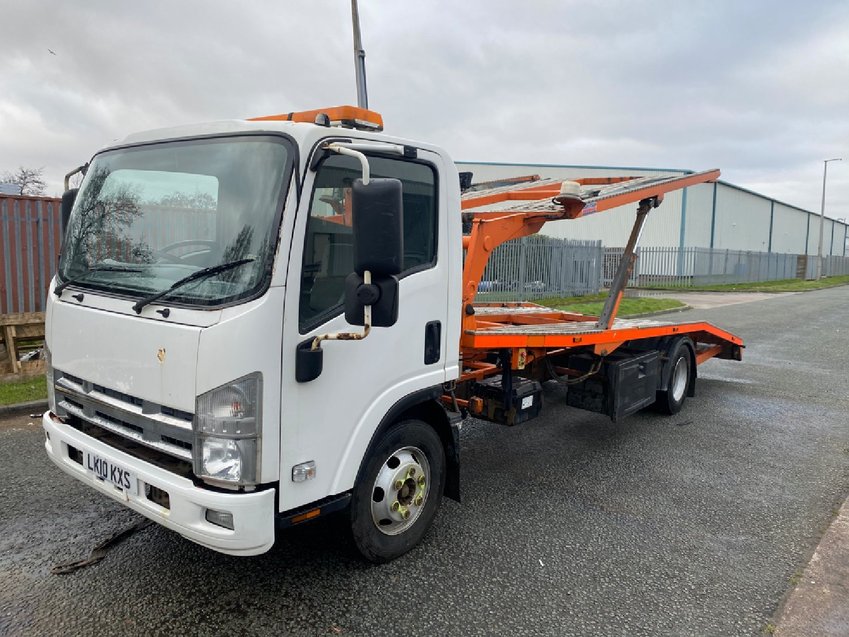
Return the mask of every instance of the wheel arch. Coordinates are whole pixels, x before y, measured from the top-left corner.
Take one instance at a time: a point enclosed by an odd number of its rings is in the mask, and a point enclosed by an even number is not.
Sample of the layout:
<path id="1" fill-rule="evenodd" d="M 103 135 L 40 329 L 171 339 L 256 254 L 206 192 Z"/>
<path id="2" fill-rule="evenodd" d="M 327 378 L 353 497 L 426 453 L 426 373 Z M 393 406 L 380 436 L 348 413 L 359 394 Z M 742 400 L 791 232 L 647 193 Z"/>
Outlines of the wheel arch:
<path id="1" fill-rule="evenodd" d="M 458 414 L 448 413 L 439 400 L 443 392 L 441 384 L 416 391 L 401 398 L 385 413 L 372 435 L 360 462 L 355 484 L 359 481 L 368 459 L 384 433 L 394 424 L 403 420 L 416 419 L 428 424 L 436 431 L 443 445 L 446 463 L 446 475 L 444 495 L 460 502 L 460 481 L 459 425 L 461 418 Z"/>
<path id="2" fill-rule="evenodd" d="M 688 349 L 690 357 L 689 379 L 686 397 L 695 397 L 695 389 L 697 374 L 696 349 L 695 344 L 687 334 L 675 337 L 671 337 L 667 339 L 663 339 L 660 344 L 660 348 L 665 357 L 660 376 L 658 387 L 660 389 L 667 386 L 671 369 L 669 362 L 674 351 L 678 348 L 680 344 Z"/>
<path id="3" fill-rule="evenodd" d="M 695 343 L 689 335 L 683 333 L 682 335 L 662 337 L 633 341 L 628 344 L 631 348 L 642 351 L 656 350 L 662 354 L 662 363 L 657 382 L 657 390 L 661 391 L 668 383 L 671 371 L 669 361 L 678 344 L 682 343 L 689 351 L 691 361 L 687 397 L 694 397 L 697 374 L 696 349 Z"/>

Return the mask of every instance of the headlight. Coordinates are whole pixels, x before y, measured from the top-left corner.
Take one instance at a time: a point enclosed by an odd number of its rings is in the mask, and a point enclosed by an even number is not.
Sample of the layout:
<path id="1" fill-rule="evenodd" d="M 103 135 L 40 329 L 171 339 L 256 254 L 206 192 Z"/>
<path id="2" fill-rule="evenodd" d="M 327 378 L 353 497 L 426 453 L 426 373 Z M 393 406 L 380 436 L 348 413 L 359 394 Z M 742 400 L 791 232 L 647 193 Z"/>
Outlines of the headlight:
<path id="1" fill-rule="evenodd" d="M 55 384 L 54 371 L 52 365 L 52 354 L 45 341 L 44 351 L 46 368 L 46 381 L 48 400 L 48 407 L 51 412 L 55 414 L 57 409 L 56 404 Z"/>
<path id="2" fill-rule="evenodd" d="M 194 471 L 197 476 L 209 481 L 237 486 L 257 485 L 260 470 L 262 379 L 261 374 L 257 372 L 217 388 L 197 397 L 194 421 L 195 438 L 193 447 L 194 459 Z"/>

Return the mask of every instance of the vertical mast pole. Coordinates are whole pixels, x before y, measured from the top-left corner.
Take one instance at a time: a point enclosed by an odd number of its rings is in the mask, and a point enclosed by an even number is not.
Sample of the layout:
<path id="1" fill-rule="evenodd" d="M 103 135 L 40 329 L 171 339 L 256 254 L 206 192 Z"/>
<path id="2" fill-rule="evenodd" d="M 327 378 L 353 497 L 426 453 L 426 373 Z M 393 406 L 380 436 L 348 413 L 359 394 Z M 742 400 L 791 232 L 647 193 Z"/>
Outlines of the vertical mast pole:
<path id="1" fill-rule="evenodd" d="M 357 105 L 361 108 L 368 108 L 368 103 L 366 83 L 365 58 L 365 52 L 362 45 L 357 0 L 351 0 L 352 14 L 354 55 L 355 70 L 357 89 Z"/>

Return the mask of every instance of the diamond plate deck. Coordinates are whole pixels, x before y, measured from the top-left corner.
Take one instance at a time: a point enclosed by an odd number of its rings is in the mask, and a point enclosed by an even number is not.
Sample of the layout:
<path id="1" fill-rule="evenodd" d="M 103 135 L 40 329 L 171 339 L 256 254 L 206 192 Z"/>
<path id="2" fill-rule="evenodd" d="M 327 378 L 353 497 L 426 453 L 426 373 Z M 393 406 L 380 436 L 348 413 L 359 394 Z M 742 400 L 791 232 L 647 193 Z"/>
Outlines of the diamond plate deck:
<path id="1" fill-rule="evenodd" d="M 487 316 L 509 314 L 526 315 L 558 313 L 560 311 L 544 306 L 486 306 L 474 305 L 475 315 L 480 316 Z"/>

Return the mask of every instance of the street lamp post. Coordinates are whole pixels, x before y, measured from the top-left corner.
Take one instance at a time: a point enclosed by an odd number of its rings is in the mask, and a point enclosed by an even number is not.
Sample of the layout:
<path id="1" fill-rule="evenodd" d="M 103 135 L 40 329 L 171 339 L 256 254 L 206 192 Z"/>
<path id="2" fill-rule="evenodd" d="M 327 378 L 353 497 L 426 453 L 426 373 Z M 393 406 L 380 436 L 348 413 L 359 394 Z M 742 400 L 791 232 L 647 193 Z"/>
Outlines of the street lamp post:
<path id="1" fill-rule="evenodd" d="M 818 279 L 822 278 L 823 266 L 823 244 L 824 222 L 825 198 L 826 190 L 827 168 L 828 163 L 834 161 L 841 161 L 843 158 L 833 158 L 824 160 L 824 168 L 822 194 L 821 209 L 819 233 L 817 268 L 816 278 Z"/>

